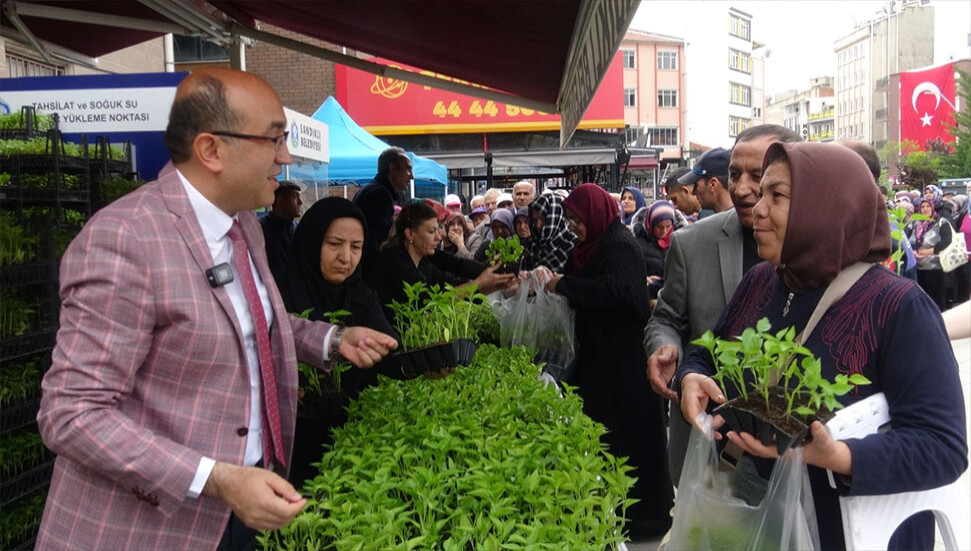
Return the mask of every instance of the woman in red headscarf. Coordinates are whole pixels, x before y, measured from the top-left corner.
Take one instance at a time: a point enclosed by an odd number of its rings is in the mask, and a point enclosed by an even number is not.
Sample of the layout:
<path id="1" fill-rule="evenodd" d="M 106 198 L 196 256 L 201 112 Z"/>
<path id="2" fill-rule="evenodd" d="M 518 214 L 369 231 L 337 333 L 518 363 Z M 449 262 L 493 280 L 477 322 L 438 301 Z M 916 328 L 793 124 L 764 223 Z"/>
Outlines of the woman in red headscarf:
<path id="1" fill-rule="evenodd" d="M 641 343 L 644 327 L 649 317 L 645 262 L 632 234 L 622 222 L 617 204 L 606 191 L 594 184 L 582 184 L 562 202 L 570 228 L 578 239 L 566 267 L 566 275 L 555 274 L 546 288 L 566 297 L 576 312 L 575 325 L 577 344 L 575 369 L 569 383 L 576 385 L 587 415 L 607 426 L 608 431 L 604 439 L 613 455 L 628 457 L 637 481 L 628 496 L 640 500 L 626 510 L 629 534 L 634 539 L 659 536 L 669 529 L 673 493 L 667 467 L 665 421 L 661 398 L 652 392 L 645 374 L 646 357 Z"/>

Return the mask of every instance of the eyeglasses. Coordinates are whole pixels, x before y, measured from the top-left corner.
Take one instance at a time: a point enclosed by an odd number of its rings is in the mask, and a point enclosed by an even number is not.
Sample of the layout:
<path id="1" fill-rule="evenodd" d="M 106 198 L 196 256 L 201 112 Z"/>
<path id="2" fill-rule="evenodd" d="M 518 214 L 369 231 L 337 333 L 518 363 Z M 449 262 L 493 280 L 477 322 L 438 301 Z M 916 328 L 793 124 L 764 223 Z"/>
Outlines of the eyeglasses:
<path id="1" fill-rule="evenodd" d="M 210 134 L 221 136 L 258 141 L 272 143 L 278 149 L 285 143 L 289 135 L 289 131 L 284 131 L 281 135 L 274 137 L 258 135 L 245 134 L 222 131 L 211 131 Z"/>

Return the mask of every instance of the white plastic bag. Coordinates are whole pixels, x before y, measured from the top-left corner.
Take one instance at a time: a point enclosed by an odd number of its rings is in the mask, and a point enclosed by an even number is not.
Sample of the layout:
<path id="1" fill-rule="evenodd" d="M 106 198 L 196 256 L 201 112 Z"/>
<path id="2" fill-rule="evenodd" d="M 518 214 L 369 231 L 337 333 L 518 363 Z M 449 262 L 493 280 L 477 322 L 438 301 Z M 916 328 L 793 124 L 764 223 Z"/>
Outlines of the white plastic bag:
<path id="1" fill-rule="evenodd" d="M 516 295 L 500 306 L 500 343 L 504 346 L 521 345 L 538 350 L 534 360 L 537 364 L 545 362 L 544 372 L 548 373 L 557 381 L 562 381 L 569 376 L 575 355 L 574 314 L 565 297 L 550 293 L 545 290 L 544 272 L 537 269 L 528 276 L 520 285 Z"/>
<path id="2" fill-rule="evenodd" d="M 792 448 L 776 462 L 764 497 L 757 506 L 748 505 L 744 500 L 734 496 L 733 473 L 719 471 L 719 462 L 711 425 L 712 417 L 702 412 L 699 420 L 706 431 L 692 430 L 678 491 L 670 540 L 667 548 L 681 550 L 729 550 L 734 551 L 772 549 L 810 550 L 819 549 L 818 533 L 806 466 L 802 460 L 801 448 Z"/>

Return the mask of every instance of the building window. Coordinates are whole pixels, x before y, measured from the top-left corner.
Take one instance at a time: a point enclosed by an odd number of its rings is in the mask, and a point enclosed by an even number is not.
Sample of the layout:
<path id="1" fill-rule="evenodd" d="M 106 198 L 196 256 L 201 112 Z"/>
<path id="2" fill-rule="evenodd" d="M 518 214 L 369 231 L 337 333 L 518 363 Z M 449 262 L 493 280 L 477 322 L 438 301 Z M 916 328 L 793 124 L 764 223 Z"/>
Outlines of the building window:
<path id="1" fill-rule="evenodd" d="M 735 15 L 730 15 L 730 34 L 741 38 L 745 40 L 750 40 L 750 22 L 747 20 Z"/>
<path id="2" fill-rule="evenodd" d="M 229 61 L 229 56 L 227 49 L 215 43 L 200 37 L 177 35 L 173 35 L 173 46 L 174 62 L 179 63 L 210 62 L 223 61 Z"/>
<path id="3" fill-rule="evenodd" d="M 678 146 L 678 127 L 670 127 L 668 128 L 647 128 L 646 131 L 650 146 Z"/>
<path id="4" fill-rule="evenodd" d="M 761 119 L 762 117 L 762 111 L 761 107 L 753 107 L 752 113 L 754 119 Z"/>
<path id="5" fill-rule="evenodd" d="M 636 107 L 636 88 L 624 88 L 624 107 Z"/>
<path id="6" fill-rule="evenodd" d="M 736 104 L 748 106 L 751 106 L 751 87 L 734 83 L 729 83 L 730 87 L 730 102 Z"/>
<path id="7" fill-rule="evenodd" d="M 731 116 L 730 115 L 729 120 L 730 129 L 729 127 L 729 137 L 735 137 L 744 130 L 751 126 L 751 120 L 749 119 L 742 118 Z"/>
<path id="8" fill-rule="evenodd" d="M 670 90 L 658 89 L 658 107 L 674 108 L 678 107 L 678 90 Z"/>
<path id="9" fill-rule="evenodd" d="M 657 70 L 677 70 L 677 63 L 678 51 L 659 51 L 657 54 Z"/>
<path id="10" fill-rule="evenodd" d="M 6 61 L 8 77 L 12 78 L 42 76 L 56 76 L 64 74 L 64 66 L 57 66 L 31 60 L 14 55 L 6 54 Z"/>
<path id="11" fill-rule="evenodd" d="M 634 50 L 622 49 L 623 61 L 623 67 L 626 69 L 632 69 L 636 68 L 636 53 Z"/>
<path id="12" fill-rule="evenodd" d="M 751 57 L 748 53 L 733 49 L 730 49 L 730 57 L 729 64 L 730 68 L 742 72 L 749 74 L 751 73 Z"/>

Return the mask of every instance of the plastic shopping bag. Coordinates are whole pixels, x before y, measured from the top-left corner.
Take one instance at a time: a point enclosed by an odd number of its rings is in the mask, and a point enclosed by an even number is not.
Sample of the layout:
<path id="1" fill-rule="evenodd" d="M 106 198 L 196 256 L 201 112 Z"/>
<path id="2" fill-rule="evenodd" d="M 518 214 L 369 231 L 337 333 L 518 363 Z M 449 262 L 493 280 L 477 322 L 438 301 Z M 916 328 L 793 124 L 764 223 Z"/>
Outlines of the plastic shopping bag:
<path id="1" fill-rule="evenodd" d="M 719 471 L 719 462 L 711 425 L 712 417 L 702 412 L 699 420 L 706 431 L 692 430 L 678 491 L 668 549 L 713 551 L 718 550 L 756 550 L 767 549 L 796 550 L 819 549 L 818 533 L 807 471 L 800 448 L 792 448 L 776 462 L 764 496 L 758 505 L 750 505 L 738 497 L 736 473 Z"/>
<path id="2" fill-rule="evenodd" d="M 575 315 L 566 298 L 546 291 L 543 271 L 533 271 L 520 285 L 516 295 L 502 305 L 500 321 L 500 343 L 504 346 L 521 345 L 538 350 L 533 362 L 538 364 L 545 363 L 544 372 L 548 373 L 558 382 L 569 377 L 575 354 L 574 319 Z"/>

